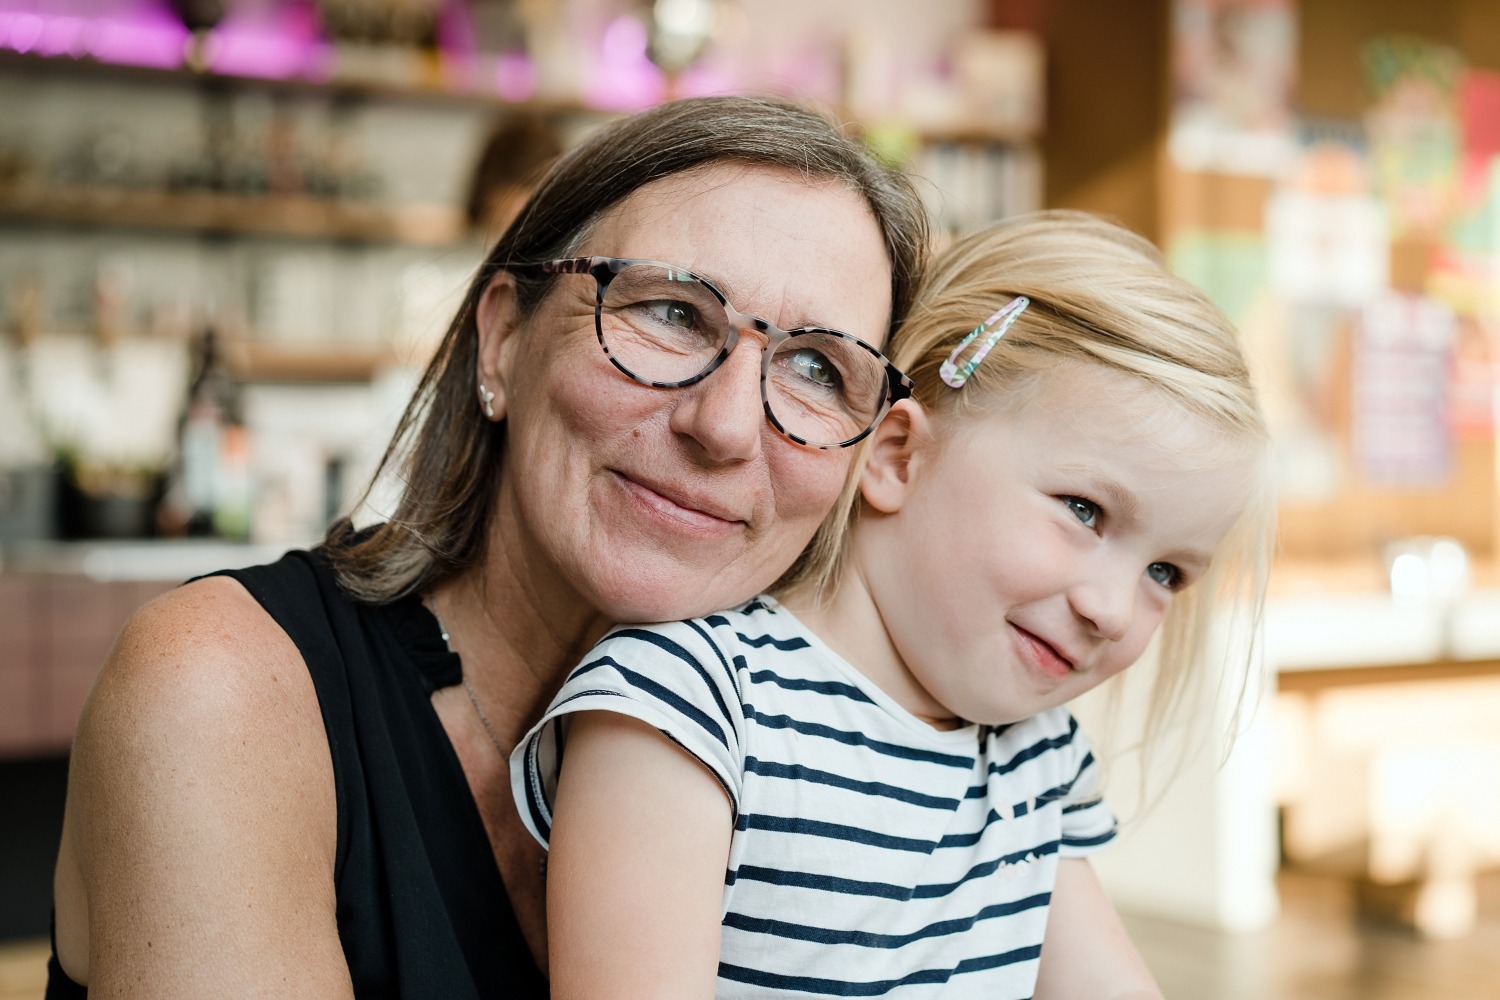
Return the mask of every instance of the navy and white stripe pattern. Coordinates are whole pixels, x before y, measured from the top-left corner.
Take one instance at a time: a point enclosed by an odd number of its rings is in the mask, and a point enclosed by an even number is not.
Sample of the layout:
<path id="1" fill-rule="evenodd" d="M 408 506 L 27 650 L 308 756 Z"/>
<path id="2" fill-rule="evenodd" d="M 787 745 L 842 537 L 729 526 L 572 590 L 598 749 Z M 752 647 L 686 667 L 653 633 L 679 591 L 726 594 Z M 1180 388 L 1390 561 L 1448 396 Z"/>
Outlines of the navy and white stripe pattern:
<path id="1" fill-rule="evenodd" d="M 511 761 L 516 800 L 533 835 L 548 843 L 563 715 L 597 709 L 629 715 L 656 727 L 703 763 L 725 787 L 734 807 L 735 826 L 725 881 L 718 997 L 855 996 L 1030 998 L 1059 857 L 1088 855 L 1114 837 L 1115 820 L 1096 793 L 1096 764 L 1072 716 L 1062 707 L 1009 726 L 937 731 L 909 714 L 823 644 L 771 598 L 761 597 L 740 608 L 690 622 L 614 629 L 573 673 L 541 722 L 519 745 Z"/>

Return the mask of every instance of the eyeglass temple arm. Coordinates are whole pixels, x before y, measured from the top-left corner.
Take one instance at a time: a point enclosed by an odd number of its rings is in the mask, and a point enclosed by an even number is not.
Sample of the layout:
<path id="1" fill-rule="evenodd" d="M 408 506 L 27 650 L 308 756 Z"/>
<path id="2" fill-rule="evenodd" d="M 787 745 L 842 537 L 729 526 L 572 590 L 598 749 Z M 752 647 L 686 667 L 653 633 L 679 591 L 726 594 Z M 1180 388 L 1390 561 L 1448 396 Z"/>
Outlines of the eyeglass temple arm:
<path id="1" fill-rule="evenodd" d="M 525 273 L 555 274 L 560 273 L 591 273 L 600 266 L 598 257 L 579 257 L 539 262 L 518 262 L 505 265 L 500 269 Z"/>
<path id="2" fill-rule="evenodd" d="M 897 368 L 891 362 L 887 361 L 889 392 L 889 402 L 892 404 L 913 396 L 914 386 L 909 376 Z"/>

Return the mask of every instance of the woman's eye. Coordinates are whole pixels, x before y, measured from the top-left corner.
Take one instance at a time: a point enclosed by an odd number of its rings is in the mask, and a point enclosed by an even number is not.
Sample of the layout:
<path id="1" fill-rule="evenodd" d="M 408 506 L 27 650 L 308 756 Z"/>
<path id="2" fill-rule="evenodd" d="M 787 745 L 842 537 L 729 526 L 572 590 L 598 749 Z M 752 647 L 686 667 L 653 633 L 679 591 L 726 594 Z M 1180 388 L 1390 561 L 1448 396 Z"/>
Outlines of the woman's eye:
<path id="1" fill-rule="evenodd" d="M 836 387 L 839 382 L 839 375 L 836 369 L 822 353 L 809 349 L 796 350 L 786 361 L 792 373 L 817 385 L 830 388 Z"/>
<path id="2" fill-rule="evenodd" d="M 1098 506 L 1091 501 L 1080 497 L 1072 496 L 1065 496 L 1061 499 L 1084 526 L 1093 527 L 1097 519 L 1099 512 Z"/>
<path id="3" fill-rule="evenodd" d="M 1158 584 L 1169 589 L 1175 589 L 1179 587 L 1182 581 L 1182 574 L 1180 570 L 1171 564 L 1162 562 L 1156 562 L 1147 567 L 1147 576 Z"/>
<path id="4" fill-rule="evenodd" d="M 669 325 L 682 329 L 695 329 L 698 325 L 698 313 L 691 305 L 680 301 L 664 300 L 649 304 L 648 309 L 661 321 Z"/>

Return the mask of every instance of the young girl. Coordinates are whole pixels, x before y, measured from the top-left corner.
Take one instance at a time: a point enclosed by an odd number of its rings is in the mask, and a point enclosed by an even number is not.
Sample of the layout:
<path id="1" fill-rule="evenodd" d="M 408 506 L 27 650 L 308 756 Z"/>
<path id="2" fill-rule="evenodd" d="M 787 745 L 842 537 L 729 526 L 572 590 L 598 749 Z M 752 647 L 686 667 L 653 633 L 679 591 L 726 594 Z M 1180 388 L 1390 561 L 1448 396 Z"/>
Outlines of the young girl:
<path id="1" fill-rule="evenodd" d="M 1097 998 L 1160 995 L 1085 860 L 1115 835 L 1115 821 L 1097 792 L 1097 764 L 1065 703 L 1132 665 L 1164 623 L 1157 703 L 1165 704 L 1191 673 L 1224 670 L 1205 654 L 1212 599 L 1239 579 L 1257 600 L 1265 566 L 1264 426 L 1232 328 L 1201 294 L 1169 273 L 1146 241 L 1082 213 L 1043 213 L 1000 224 L 954 244 L 936 264 L 890 354 L 915 385 L 870 435 L 851 501 L 775 594 L 697 621 L 617 628 L 589 654 L 511 758 L 515 795 L 530 829 L 549 850 L 548 918 L 553 998 L 837 996 Z"/>

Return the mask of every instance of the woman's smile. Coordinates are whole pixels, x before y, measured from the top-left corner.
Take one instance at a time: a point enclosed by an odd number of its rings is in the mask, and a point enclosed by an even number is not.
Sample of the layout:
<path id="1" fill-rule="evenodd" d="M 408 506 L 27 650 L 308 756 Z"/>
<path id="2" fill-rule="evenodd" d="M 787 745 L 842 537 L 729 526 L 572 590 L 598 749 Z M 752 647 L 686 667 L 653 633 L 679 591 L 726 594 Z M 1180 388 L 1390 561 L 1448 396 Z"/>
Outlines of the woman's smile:
<path id="1" fill-rule="evenodd" d="M 647 515 L 656 515 L 676 526 L 685 527 L 697 533 L 727 533 L 747 526 L 747 519 L 734 515 L 727 505 L 707 496 L 693 494 L 676 486 L 645 481 L 640 477 L 612 471 L 613 476 L 621 485 L 625 492 L 643 506 Z"/>

